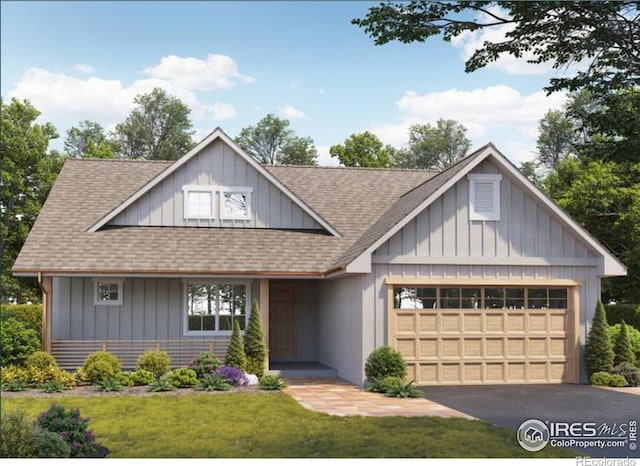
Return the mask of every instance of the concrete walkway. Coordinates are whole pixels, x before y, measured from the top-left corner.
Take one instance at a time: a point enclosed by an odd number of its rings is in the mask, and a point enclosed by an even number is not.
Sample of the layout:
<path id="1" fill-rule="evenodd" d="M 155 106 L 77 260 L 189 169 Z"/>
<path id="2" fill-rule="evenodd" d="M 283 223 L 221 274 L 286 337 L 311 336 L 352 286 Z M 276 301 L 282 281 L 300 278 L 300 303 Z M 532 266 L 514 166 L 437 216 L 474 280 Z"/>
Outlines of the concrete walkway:
<path id="1" fill-rule="evenodd" d="M 404 399 L 387 397 L 381 394 L 366 392 L 356 386 L 338 378 L 286 378 L 289 385 L 284 391 L 307 409 L 336 416 L 393 416 L 416 417 L 425 416 L 474 418 L 468 415 L 422 398 L 414 399 Z"/>

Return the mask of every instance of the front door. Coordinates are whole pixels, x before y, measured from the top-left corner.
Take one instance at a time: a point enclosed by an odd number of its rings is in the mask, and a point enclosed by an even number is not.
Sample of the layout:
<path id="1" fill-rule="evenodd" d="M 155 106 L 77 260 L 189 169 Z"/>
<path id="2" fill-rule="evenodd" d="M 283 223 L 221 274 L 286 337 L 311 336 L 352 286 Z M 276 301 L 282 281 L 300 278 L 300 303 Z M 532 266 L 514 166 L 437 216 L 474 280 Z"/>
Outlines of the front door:
<path id="1" fill-rule="evenodd" d="M 271 280 L 269 286 L 269 351 L 271 355 L 279 357 L 286 356 L 292 357 L 296 355 L 296 330 L 295 307 L 295 283 L 284 281 Z"/>

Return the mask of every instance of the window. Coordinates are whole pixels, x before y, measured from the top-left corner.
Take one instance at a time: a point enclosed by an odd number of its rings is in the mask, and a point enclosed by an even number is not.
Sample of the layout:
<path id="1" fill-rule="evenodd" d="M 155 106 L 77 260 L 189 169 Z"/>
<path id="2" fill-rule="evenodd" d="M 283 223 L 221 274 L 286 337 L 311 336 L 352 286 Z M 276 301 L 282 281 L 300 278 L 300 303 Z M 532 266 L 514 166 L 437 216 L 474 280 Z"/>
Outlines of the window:
<path id="1" fill-rule="evenodd" d="M 241 220 L 250 220 L 250 215 L 251 195 L 252 189 L 244 187 L 240 188 L 234 187 L 220 189 L 220 215 L 221 219 Z"/>
<path id="2" fill-rule="evenodd" d="M 94 305 L 122 305 L 122 287 L 124 280 L 120 279 L 94 279 Z"/>
<path id="3" fill-rule="evenodd" d="M 184 200 L 184 219 L 210 219 L 214 218 L 213 205 L 214 205 L 213 200 L 214 192 L 213 188 L 208 186 L 189 185 L 187 186 L 183 186 Z"/>
<path id="4" fill-rule="evenodd" d="M 202 283 L 190 282 L 185 284 L 186 303 L 185 320 L 185 334 L 205 334 L 224 333 L 231 334 L 235 320 L 239 323 L 241 330 L 245 330 L 248 318 L 247 305 L 250 301 L 248 295 L 248 283 Z"/>
<path id="5" fill-rule="evenodd" d="M 467 177 L 469 181 L 469 197 L 470 201 L 469 212 L 469 220 L 496 221 L 500 220 L 500 183 L 502 176 L 498 174 L 469 174 Z"/>

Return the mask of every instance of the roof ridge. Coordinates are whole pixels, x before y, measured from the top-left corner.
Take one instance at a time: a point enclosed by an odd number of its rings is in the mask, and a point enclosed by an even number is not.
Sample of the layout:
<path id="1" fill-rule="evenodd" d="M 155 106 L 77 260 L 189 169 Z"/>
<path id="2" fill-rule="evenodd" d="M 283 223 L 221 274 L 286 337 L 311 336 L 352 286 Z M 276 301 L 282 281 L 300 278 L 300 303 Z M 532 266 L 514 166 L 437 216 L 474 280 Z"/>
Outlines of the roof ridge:
<path id="1" fill-rule="evenodd" d="M 304 165 L 276 165 L 268 164 L 263 166 L 267 168 L 278 168 L 282 167 L 287 168 L 308 168 L 319 169 L 342 170 L 376 171 L 387 171 L 408 172 L 431 173 L 441 173 L 435 170 L 407 168 L 391 167 L 387 168 L 379 167 L 357 167 L 335 166 L 326 166 Z"/>
<path id="2" fill-rule="evenodd" d="M 112 159 L 106 158 L 94 158 L 74 157 L 70 157 L 65 160 L 67 161 L 80 162 L 78 161 L 86 162 L 90 161 L 109 162 L 120 162 L 143 163 L 154 163 L 171 164 L 176 161 L 170 160 L 156 160 L 136 159 L 116 158 Z"/>

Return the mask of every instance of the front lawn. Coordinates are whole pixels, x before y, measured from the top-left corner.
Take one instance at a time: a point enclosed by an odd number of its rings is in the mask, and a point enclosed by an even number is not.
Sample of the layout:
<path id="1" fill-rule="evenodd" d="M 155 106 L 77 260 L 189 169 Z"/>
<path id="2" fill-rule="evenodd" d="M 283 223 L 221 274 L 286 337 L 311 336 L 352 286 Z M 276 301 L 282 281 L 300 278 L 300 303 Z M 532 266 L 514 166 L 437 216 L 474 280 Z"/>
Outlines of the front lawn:
<path id="1" fill-rule="evenodd" d="M 405 457 L 575 457 L 575 451 L 548 447 L 535 454 L 523 450 L 518 444 L 513 430 L 496 427 L 484 422 L 433 417 L 412 418 L 390 417 L 385 418 L 335 417 L 306 410 L 286 394 L 249 394 L 230 393 L 216 396 L 206 394 L 178 396 L 159 395 L 146 397 L 125 396 L 103 397 L 2 398 L 2 411 L 20 407 L 33 417 L 47 409 L 52 402 L 80 409 L 83 416 L 90 418 L 90 426 L 99 442 L 111 450 L 110 457 Z"/>

